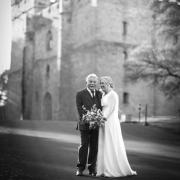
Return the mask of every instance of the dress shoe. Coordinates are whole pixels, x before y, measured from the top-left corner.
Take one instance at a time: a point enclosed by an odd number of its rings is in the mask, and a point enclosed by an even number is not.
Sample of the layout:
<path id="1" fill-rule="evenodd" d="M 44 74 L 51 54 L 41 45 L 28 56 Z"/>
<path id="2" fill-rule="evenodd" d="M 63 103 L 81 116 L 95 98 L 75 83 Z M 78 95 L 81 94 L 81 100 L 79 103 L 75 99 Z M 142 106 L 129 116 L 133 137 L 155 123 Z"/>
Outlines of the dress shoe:
<path id="1" fill-rule="evenodd" d="M 92 176 L 96 176 L 97 173 L 95 172 L 89 172 L 89 175 Z"/>
<path id="2" fill-rule="evenodd" d="M 76 176 L 83 176 L 83 172 L 81 170 L 77 170 L 76 172 Z"/>

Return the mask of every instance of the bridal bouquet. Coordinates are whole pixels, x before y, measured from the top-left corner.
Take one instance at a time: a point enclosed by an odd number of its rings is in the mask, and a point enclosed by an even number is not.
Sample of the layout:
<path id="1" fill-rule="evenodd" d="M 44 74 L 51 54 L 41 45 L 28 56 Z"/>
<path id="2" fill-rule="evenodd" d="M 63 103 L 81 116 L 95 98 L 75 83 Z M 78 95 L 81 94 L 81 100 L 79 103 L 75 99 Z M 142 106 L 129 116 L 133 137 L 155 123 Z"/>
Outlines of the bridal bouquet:
<path id="1" fill-rule="evenodd" d="M 98 127 L 103 126 L 106 120 L 103 116 L 102 111 L 96 107 L 96 104 L 94 104 L 92 108 L 90 109 L 92 110 L 88 110 L 83 106 L 82 105 L 83 110 L 87 113 L 85 114 L 83 114 L 82 120 L 86 123 L 90 124 L 89 125 L 89 128 L 92 129 L 96 129 Z"/>

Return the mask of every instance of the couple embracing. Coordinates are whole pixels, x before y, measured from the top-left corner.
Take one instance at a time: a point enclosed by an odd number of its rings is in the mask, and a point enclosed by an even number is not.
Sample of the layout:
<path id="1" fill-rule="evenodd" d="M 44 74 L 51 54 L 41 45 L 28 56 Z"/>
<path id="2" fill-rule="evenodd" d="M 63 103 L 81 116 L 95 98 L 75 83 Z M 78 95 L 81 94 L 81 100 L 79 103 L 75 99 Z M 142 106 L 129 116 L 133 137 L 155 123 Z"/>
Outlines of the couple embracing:
<path id="1" fill-rule="evenodd" d="M 124 144 L 121 131 L 120 122 L 118 117 L 119 101 L 117 93 L 113 89 L 113 83 L 111 77 L 106 76 L 100 77 L 100 85 L 102 92 L 96 89 L 98 81 L 98 77 L 94 74 L 89 74 L 86 78 L 86 88 L 76 94 L 76 102 L 77 108 L 79 115 L 79 120 L 78 127 L 80 134 L 81 142 L 78 151 L 78 158 L 76 176 L 82 176 L 87 164 L 90 176 L 118 177 L 121 177 L 131 175 L 136 175 L 136 172 L 132 170 L 130 166 L 128 161 Z M 103 126 L 95 128 L 90 128 L 88 123 L 84 123 L 83 118 L 85 112 L 83 108 L 84 106 L 89 112 L 94 105 L 102 111 L 103 118 L 106 120 Z"/>

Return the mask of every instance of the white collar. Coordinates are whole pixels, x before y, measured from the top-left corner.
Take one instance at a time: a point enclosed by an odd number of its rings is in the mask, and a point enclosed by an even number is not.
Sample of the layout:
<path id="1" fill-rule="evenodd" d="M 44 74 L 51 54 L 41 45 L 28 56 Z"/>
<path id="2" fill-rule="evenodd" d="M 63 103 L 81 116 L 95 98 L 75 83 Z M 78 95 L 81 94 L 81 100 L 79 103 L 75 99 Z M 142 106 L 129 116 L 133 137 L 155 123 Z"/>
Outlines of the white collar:
<path id="1" fill-rule="evenodd" d="M 92 91 L 87 87 L 88 92 L 89 92 L 92 98 L 94 93 L 94 97 L 95 95 L 96 90 L 95 89 L 92 95 Z"/>

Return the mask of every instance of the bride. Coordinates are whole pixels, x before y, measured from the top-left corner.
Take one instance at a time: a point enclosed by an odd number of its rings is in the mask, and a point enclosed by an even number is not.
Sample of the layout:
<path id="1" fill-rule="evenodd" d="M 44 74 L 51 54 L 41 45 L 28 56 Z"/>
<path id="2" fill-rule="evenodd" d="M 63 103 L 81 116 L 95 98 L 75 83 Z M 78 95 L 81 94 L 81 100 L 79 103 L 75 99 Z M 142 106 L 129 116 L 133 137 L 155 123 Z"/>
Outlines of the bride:
<path id="1" fill-rule="evenodd" d="M 99 132 L 98 154 L 97 159 L 97 176 L 114 177 L 120 177 L 130 175 L 136 175 L 136 172 L 132 170 L 130 166 L 128 161 L 124 144 L 121 132 L 120 122 L 118 116 L 118 114 L 119 102 L 117 93 L 113 90 L 113 85 L 112 80 L 111 78 L 107 76 L 103 76 L 100 80 L 100 86 L 104 93 L 104 96 L 102 97 L 103 115 L 106 119 L 108 121 L 106 121 L 104 126 L 100 127 Z"/>

